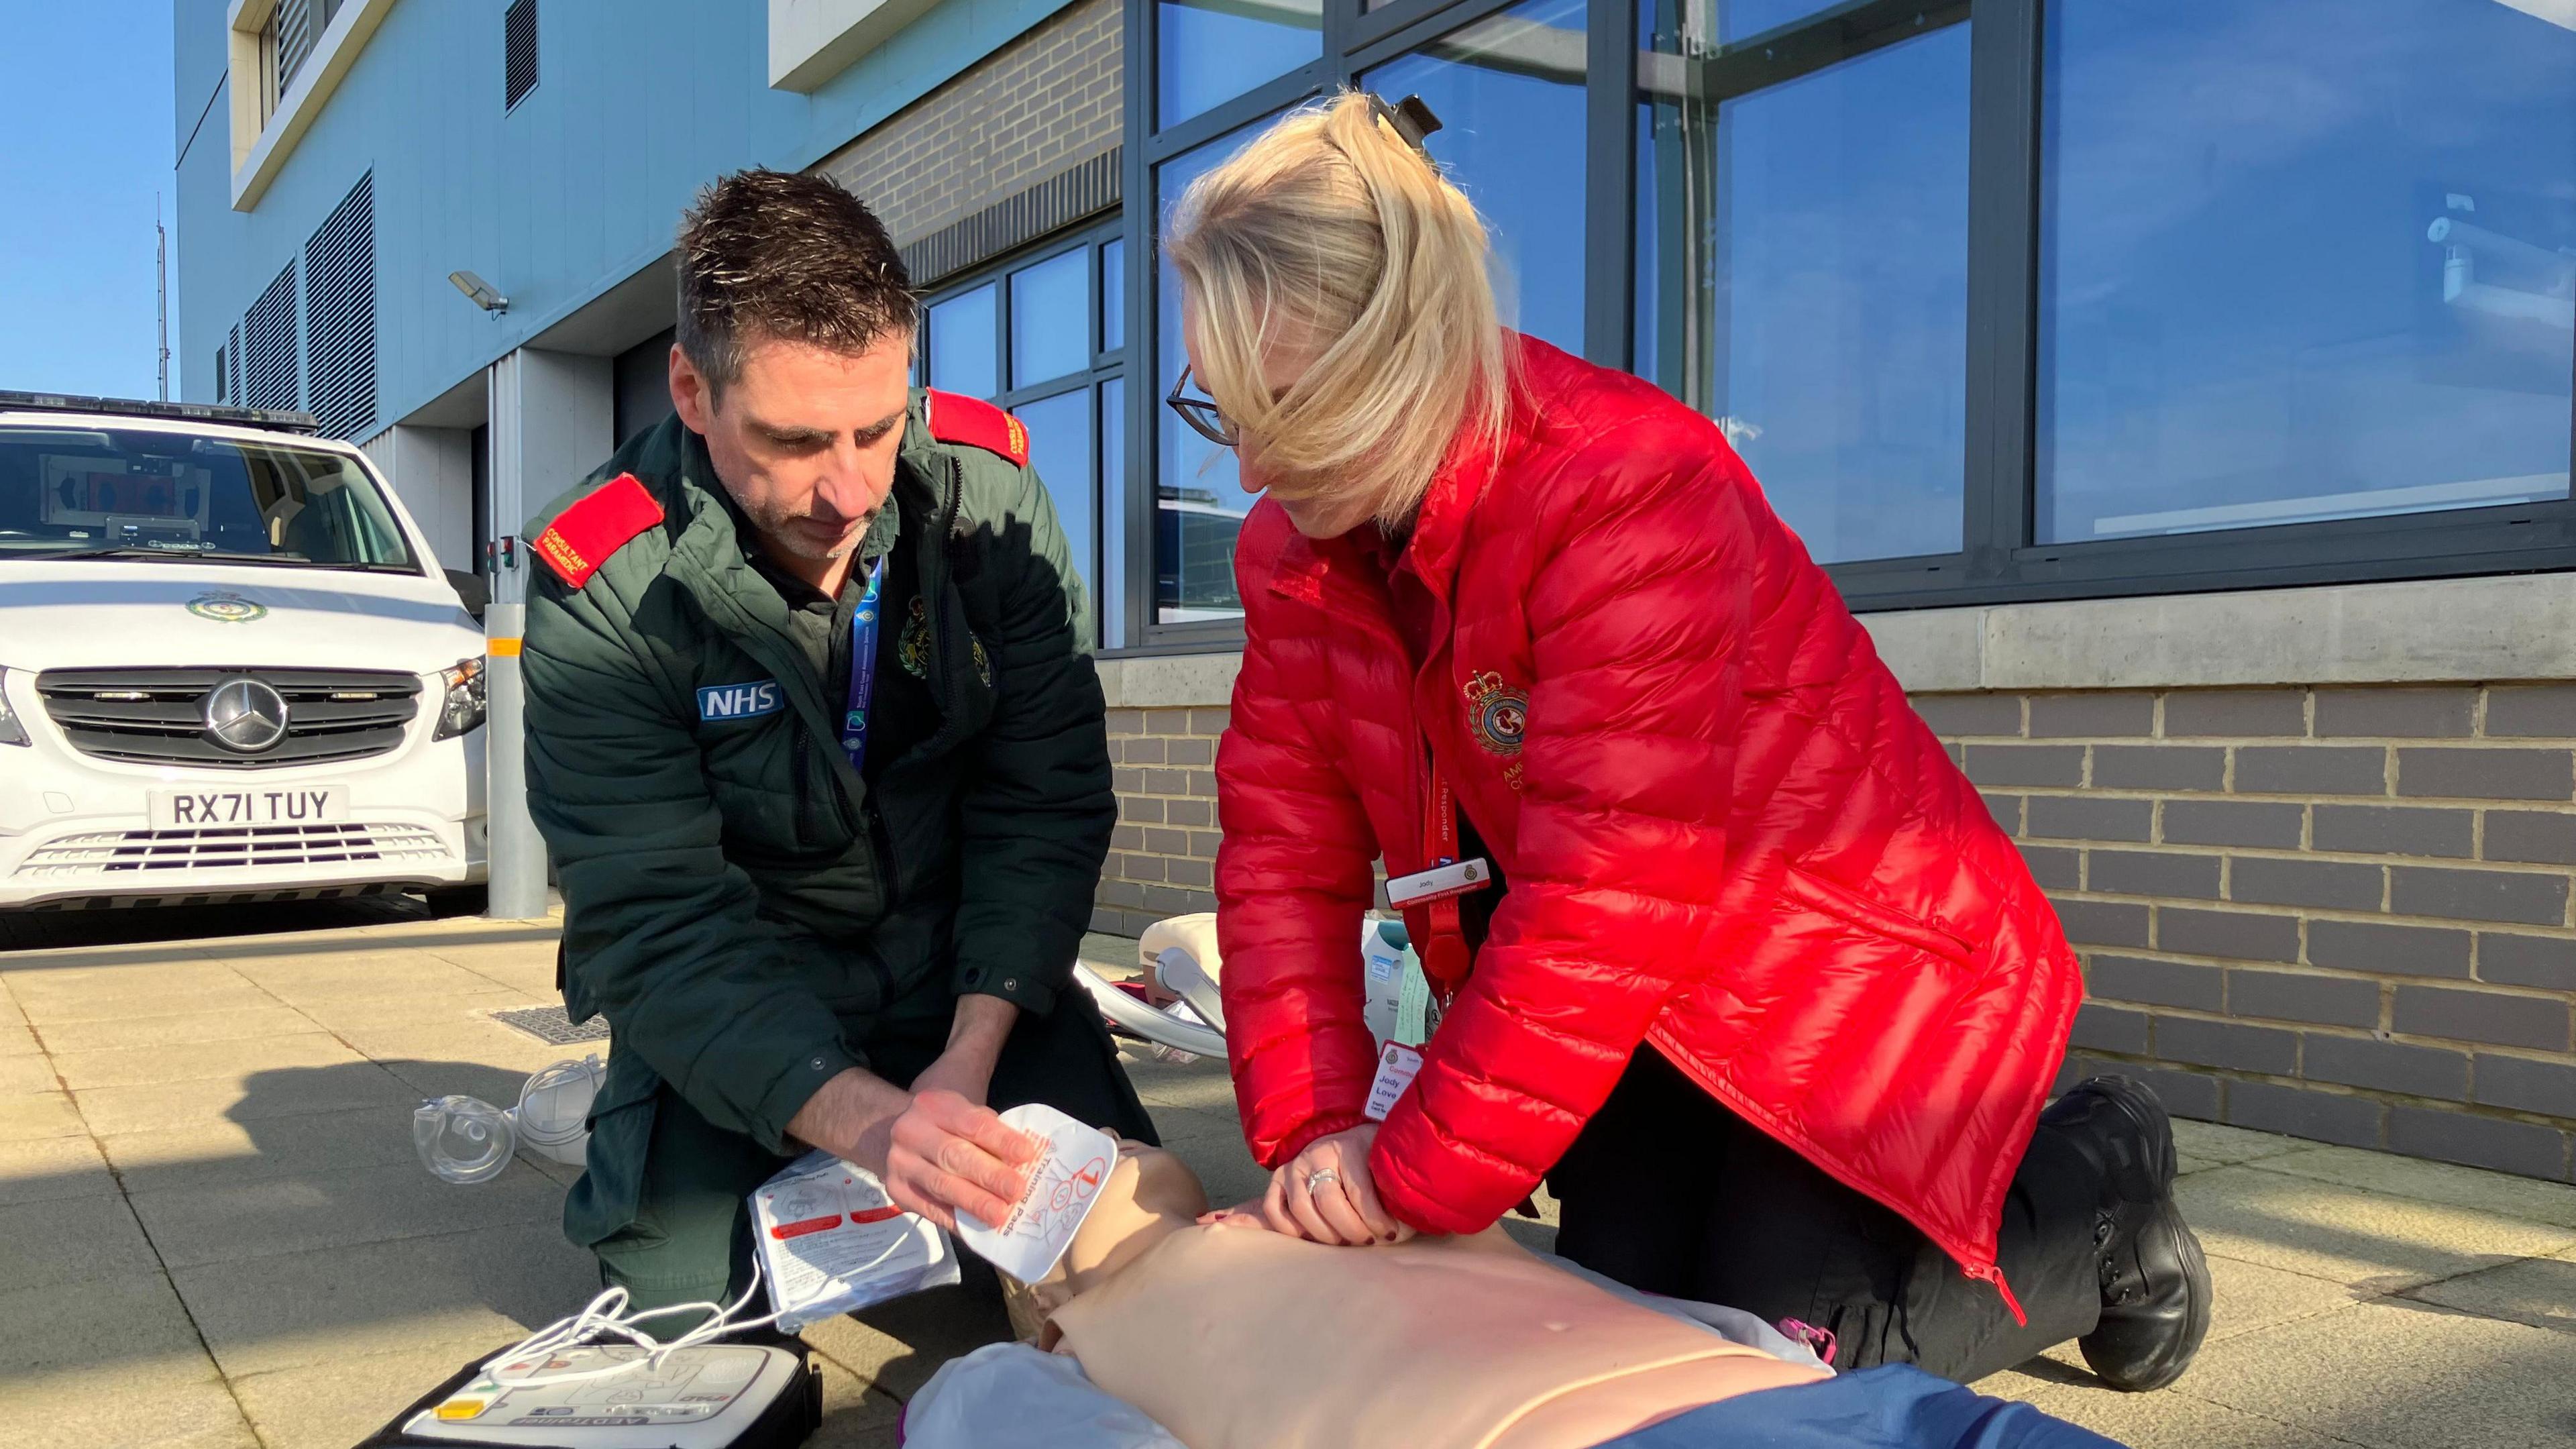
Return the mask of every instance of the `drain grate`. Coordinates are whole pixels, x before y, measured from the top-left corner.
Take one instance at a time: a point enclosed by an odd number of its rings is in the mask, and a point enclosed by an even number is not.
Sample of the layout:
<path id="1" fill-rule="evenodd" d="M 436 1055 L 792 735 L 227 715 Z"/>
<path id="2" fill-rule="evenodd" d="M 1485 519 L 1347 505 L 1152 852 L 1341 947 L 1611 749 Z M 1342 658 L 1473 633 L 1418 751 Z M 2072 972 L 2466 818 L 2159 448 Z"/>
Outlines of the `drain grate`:
<path id="1" fill-rule="evenodd" d="M 568 1045 L 609 1040 L 610 1032 L 605 1019 L 595 1016 L 579 1024 L 571 1022 L 565 1009 L 557 1005 L 496 1011 L 491 1015 L 494 1020 L 553 1045 Z"/>

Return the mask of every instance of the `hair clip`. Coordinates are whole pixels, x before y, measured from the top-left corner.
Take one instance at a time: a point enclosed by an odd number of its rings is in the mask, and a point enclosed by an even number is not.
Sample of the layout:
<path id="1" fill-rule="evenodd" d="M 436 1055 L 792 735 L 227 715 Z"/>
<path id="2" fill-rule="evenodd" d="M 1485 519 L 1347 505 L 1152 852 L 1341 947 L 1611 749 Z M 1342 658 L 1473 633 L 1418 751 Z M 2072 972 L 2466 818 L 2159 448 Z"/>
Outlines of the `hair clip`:
<path id="1" fill-rule="evenodd" d="M 1443 122 L 1418 95 L 1410 95 L 1391 105 L 1373 92 L 1366 95 L 1375 116 L 1384 121 L 1426 162 L 1432 161 L 1426 146 L 1427 137 L 1443 128 Z"/>

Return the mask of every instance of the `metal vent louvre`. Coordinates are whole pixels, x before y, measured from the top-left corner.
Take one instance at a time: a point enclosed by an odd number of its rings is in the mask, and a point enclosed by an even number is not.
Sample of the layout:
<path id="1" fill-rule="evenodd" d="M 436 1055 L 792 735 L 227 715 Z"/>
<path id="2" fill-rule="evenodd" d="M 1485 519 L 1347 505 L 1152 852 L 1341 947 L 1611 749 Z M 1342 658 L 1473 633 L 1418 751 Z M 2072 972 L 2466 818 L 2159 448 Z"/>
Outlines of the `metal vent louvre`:
<path id="1" fill-rule="evenodd" d="M 505 11 L 505 110 L 513 108 L 534 88 L 538 80 L 537 0 L 512 0 Z"/>
<path id="2" fill-rule="evenodd" d="M 241 398 L 249 406 L 286 411 L 301 410 L 295 265 L 291 260 L 250 308 L 240 328 L 244 335 Z"/>
<path id="3" fill-rule="evenodd" d="M 363 177 L 306 243 L 304 269 L 310 407 L 322 435 L 353 439 L 375 431 L 377 364 L 372 202 L 372 174 Z"/>
<path id="4" fill-rule="evenodd" d="M 88 874 L 187 869 L 306 866 L 443 856 L 447 850 L 435 832 L 423 826 L 402 824 L 320 823 L 296 825 L 101 832 L 59 837 L 40 846 L 15 873 L 20 877 L 51 878 Z"/>
<path id="5" fill-rule="evenodd" d="M 310 53 L 319 28 L 314 23 L 312 0 L 278 0 L 273 19 L 276 46 L 275 81 L 277 94 L 282 97 L 291 86 L 294 76 Z"/>
<path id="6" fill-rule="evenodd" d="M 256 769 L 362 759 L 390 752 L 400 745 L 418 709 L 419 677 L 392 671 L 175 668 L 49 670 L 37 676 L 37 688 L 50 718 L 77 750 L 103 759 L 235 769 Z M 248 757 L 213 743 L 204 734 L 204 698 L 220 681 L 245 675 L 275 688 L 287 704 L 287 734 L 269 750 Z"/>

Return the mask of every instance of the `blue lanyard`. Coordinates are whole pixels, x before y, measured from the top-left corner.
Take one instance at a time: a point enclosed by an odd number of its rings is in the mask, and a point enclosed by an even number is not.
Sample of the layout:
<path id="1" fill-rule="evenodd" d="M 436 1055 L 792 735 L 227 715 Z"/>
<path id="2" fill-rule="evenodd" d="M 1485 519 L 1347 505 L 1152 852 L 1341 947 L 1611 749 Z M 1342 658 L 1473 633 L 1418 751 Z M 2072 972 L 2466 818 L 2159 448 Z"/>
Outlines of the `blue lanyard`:
<path id="1" fill-rule="evenodd" d="M 864 756 L 874 680 L 880 619 L 879 601 L 886 561 L 881 557 L 872 568 L 865 590 L 853 614 L 851 628 L 851 659 L 846 709 L 841 730 L 841 744 L 854 770 L 859 767 Z"/>

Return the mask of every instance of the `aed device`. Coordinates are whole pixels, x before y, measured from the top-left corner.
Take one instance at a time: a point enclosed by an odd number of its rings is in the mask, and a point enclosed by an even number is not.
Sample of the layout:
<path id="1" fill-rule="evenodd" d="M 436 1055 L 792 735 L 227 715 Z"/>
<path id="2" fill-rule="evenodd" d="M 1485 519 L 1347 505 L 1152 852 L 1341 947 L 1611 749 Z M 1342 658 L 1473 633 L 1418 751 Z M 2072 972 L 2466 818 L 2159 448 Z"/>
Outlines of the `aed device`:
<path id="1" fill-rule="evenodd" d="M 627 1343 L 577 1347 L 538 1354 L 481 1358 L 407 1408 L 356 1449 L 794 1449 L 819 1427 L 822 1415 L 821 1375 L 799 1348 L 719 1342 L 667 1350 L 656 1363 L 598 1377 L 599 1371 L 647 1356 L 648 1350 Z"/>

